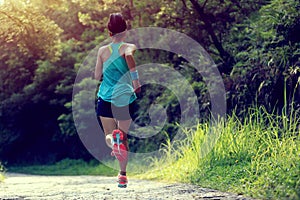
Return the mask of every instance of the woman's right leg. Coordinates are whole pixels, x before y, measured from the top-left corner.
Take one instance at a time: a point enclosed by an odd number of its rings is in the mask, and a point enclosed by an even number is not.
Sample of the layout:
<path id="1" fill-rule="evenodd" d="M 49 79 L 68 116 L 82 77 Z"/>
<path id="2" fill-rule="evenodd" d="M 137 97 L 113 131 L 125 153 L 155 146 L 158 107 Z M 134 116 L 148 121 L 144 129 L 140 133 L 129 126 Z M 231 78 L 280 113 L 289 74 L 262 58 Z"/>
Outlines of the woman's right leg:
<path id="1" fill-rule="evenodd" d="M 123 142 L 125 146 L 127 151 L 129 151 L 128 139 L 127 136 L 131 122 L 132 122 L 131 118 L 130 120 L 122 120 L 118 121 L 118 127 L 123 133 L 125 138 Z M 124 160 L 119 162 L 121 172 L 126 172 L 127 165 L 128 161 L 128 153 L 127 156 Z"/>

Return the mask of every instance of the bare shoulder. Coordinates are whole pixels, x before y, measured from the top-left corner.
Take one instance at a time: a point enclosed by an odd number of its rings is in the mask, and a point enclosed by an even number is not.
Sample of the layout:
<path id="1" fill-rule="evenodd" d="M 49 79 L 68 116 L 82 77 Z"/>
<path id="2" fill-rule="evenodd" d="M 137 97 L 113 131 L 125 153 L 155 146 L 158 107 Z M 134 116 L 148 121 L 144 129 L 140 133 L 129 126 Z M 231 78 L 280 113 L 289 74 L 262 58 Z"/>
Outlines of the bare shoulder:
<path id="1" fill-rule="evenodd" d="M 135 44 L 128 43 L 124 43 L 125 45 L 124 44 L 124 49 L 123 50 L 125 55 L 133 55 L 137 48 Z"/>
<path id="2" fill-rule="evenodd" d="M 135 44 L 129 43 L 125 43 L 127 48 L 133 49 L 137 50 L 135 49 L 137 48 Z"/>
<path id="3" fill-rule="evenodd" d="M 98 51 L 99 54 L 101 54 L 108 49 L 109 45 L 103 45 L 105 46 L 101 46 Z"/>
<path id="4" fill-rule="evenodd" d="M 109 58 L 110 54 L 111 54 L 109 49 L 109 45 L 105 45 L 105 46 L 100 47 L 98 51 L 98 56 L 103 62 L 107 60 Z"/>

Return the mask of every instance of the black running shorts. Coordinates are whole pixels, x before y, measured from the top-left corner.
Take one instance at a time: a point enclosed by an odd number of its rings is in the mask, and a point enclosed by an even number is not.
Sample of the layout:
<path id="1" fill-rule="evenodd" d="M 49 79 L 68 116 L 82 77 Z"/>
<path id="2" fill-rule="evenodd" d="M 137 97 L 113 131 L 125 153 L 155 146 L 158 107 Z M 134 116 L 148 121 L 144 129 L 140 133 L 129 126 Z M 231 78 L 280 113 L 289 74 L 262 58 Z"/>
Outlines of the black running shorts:
<path id="1" fill-rule="evenodd" d="M 131 104 L 130 104 L 126 106 L 120 107 L 115 106 L 115 105 L 100 98 L 98 98 L 97 105 L 97 110 L 96 108 L 97 116 L 112 118 L 114 118 L 117 120 L 126 120 L 133 119 L 134 112 L 136 107 L 136 104 L 134 100 Z"/>

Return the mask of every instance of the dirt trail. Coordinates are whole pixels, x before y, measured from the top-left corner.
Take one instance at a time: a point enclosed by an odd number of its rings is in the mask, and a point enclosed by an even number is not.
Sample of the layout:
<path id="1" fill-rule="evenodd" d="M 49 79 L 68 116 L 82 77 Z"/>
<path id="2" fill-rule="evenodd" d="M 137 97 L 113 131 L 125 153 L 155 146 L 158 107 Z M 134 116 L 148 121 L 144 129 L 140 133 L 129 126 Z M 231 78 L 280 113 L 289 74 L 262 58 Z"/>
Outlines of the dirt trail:
<path id="1" fill-rule="evenodd" d="M 117 187 L 116 178 L 114 177 L 90 176 L 41 176 L 18 174 L 6 174 L 6 178 L 4 182 L 0 184 L 0 199 L 3 200 L 55 200 L 96 200 L 125 199 L 132 200 L 136 199 L 149 200 L 178 199 L 182 199 L 186 200 L 193 199 L 250 199 L 242 196 L 228 193 L 224 193 L 209 189 L 203 188 L 193 185 L 177 183 L 165 183 L 142 180 L 129 179 L 128 187 L 124 189 Z"/>

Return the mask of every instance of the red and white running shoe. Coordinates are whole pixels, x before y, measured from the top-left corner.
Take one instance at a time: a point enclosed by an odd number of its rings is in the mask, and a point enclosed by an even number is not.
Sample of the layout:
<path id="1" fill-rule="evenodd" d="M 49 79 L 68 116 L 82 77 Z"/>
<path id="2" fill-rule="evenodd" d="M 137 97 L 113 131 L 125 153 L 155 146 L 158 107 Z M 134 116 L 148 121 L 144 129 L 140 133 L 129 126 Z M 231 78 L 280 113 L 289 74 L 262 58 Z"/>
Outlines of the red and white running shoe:
<path id="1" fill-rule="evenodd" d="M 126 188 L 127 186 L 128 181 L 126 176 L 122 175 L 118 175 L 118 187 L 122 188 Z"/>
<path id="2" fill-rule="evenodd" d="M 125 138 L 125 135 L 123 131 L 117 129 L 112 132 L 113 141 L 112 152 L 111 154 L 117 158 L 121 162 L 126 160 L 128 155 L 127 149 L 123 142 Z"/>

